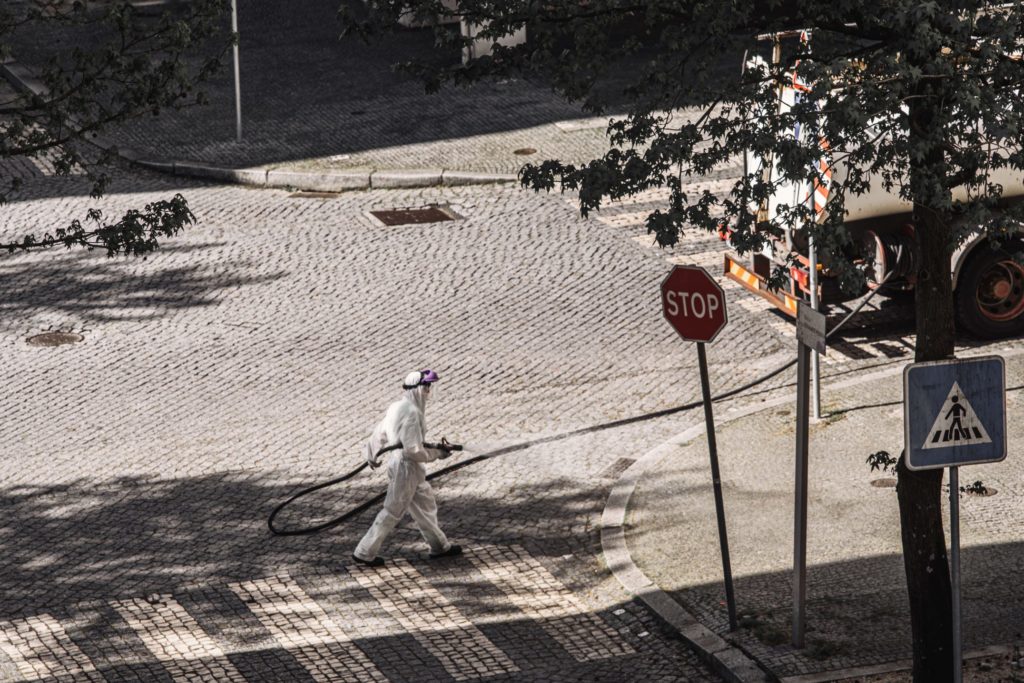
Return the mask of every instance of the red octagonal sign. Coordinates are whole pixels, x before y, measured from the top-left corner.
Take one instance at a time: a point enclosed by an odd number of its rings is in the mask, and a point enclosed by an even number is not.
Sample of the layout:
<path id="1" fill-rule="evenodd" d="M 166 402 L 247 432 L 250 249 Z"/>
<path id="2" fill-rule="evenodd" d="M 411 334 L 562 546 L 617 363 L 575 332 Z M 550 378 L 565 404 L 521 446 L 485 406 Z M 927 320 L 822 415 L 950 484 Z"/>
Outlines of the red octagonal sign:
<path id="1" fill-rule="evenodd" d="M 709 343 L 714 340 L 727 323 L 726 302 L 724 292 L 714 279 L 701 267 L 676 265 L 662 283 L 661 292 L 664 316 L 684 340 Z"/>

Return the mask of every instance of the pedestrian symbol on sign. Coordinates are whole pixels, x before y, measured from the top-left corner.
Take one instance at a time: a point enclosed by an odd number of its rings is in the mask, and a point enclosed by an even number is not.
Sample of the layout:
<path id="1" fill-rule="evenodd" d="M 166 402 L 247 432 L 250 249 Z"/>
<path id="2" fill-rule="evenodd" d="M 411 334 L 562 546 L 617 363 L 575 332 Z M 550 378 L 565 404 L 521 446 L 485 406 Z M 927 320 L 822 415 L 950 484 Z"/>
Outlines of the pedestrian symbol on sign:
<path id="1" fill-rule="evenodd" d="M 960 387 L 958 382 L 954 382 L 932 426 L 922 447 L 924 449 L 940 448 L 955 445 L 967 446 L 992 443 L 988 433 Z"/>

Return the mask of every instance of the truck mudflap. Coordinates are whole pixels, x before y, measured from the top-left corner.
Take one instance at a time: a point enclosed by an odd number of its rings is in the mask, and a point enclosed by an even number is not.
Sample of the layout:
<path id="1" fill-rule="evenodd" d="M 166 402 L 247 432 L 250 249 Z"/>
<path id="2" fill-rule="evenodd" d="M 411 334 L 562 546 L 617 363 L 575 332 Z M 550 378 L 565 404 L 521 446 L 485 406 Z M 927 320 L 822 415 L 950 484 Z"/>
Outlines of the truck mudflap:
<path id="1" fill-rule="evenodd" d="M 727 253 L 724 258 L 724 275 L 752 292 L 757 294 L 771 303 L 788 315 L 795 318 L 797 313 L 798 299 L 781 289 L 776 292 L 770 291 L 764 277 L 754 272 L 743 263 Z"/>

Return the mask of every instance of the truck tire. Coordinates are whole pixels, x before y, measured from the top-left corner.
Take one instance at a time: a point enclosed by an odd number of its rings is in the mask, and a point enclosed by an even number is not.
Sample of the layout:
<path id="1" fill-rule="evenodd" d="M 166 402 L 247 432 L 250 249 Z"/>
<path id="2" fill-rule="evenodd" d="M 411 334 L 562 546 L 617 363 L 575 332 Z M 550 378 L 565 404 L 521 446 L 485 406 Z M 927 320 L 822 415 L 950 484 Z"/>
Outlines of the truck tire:
<path id="1" fill-rule="evenodd" d="M 979 338 L 990 339 L 1018 335 L 1024 331 L 1024 265 L 1015 261 L 1014 254 L 1024 250 L 1024 242 L 1016 239 L 996 251 L 983 244 L 979 246 L 969 255 L 958 280 L 954 297 L 957 320 L 962 329 Z"/>

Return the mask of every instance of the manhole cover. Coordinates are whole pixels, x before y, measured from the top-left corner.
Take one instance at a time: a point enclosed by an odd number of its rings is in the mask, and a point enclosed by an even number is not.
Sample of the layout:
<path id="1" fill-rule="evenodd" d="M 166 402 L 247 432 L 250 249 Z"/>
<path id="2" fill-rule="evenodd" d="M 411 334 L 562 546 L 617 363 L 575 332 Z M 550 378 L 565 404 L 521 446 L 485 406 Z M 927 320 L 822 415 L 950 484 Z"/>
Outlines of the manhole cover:
<path id="1" fill-rule="evenodd" d="M 423 207 L 425 208 L 392 210 L 379 210 L 370 212 L 374 217 L 386 226 L 417 224 L 424 224 L 454 220 L 457 216 L 443 207 L 435 206 Z"/>
<path id="2" fill-rule="evenodd" d="M 881 478 L 879 479 L 875 479 L 870 482 L 871 486 L 879 488 L 895 488 L 897 484 L 897 480 L 894 478 Z"/>
<path id="3" fill-rule="evenodd" d="M 535 154 L 537 150 L 533 148 L 521 148 L 513 151 L 513 154 L 523 156 Z"/>
<path id="4" fill-rule="evenodd" d="M 51 347 L 80 342 L 85 338 L 82 335 L 69 332 L 47 332 L 28 337 L 26 341 L 30 345 L 36 346 Z"/>

